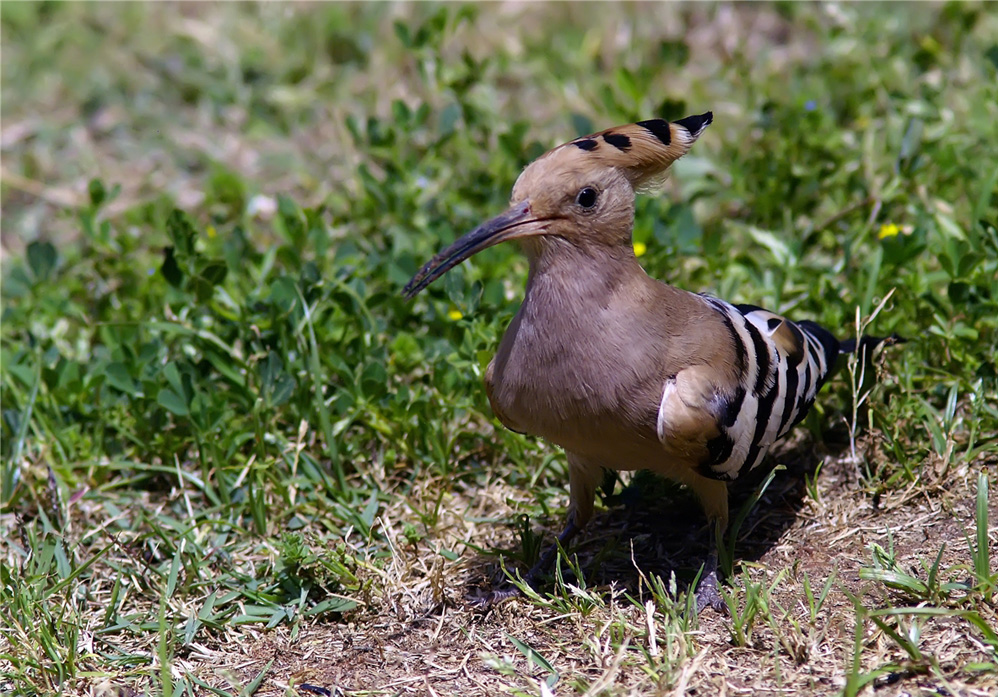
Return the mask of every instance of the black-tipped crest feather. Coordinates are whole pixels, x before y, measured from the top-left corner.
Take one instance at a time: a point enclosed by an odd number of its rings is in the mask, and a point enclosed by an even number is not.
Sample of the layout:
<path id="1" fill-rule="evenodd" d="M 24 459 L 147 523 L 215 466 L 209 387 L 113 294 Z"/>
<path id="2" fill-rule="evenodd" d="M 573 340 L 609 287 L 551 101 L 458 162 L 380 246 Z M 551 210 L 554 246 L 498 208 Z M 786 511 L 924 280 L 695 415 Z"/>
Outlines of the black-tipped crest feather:
<path id="1" fill-rule="evenodd" d="M 584 151 L 593 162 L 617 168 L 627 176 L 635 190 L 641 193 L 654 192 L 664 181 L 673 162 L 686 153 L 695 141 L 713 121 L 712 111 L 701 114 L 688 116 L 672 123 L 662 119 L 653 119 L 614 127 L 603 131 L 578 138 L 549 152 L 544 157 L 554 156 L 568 145 L 574 145 L 576 149 Z"/>

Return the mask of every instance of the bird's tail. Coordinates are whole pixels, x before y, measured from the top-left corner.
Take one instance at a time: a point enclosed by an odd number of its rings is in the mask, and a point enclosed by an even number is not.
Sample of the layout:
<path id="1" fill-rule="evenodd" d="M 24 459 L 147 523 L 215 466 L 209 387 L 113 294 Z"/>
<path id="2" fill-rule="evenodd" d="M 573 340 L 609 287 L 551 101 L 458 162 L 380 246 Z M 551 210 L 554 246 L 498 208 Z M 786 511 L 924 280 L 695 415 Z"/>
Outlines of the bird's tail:
<path id="1" fill-rule="evenodd" d="M 886 347 L 904 343 L 908 340 L 895 333 L 886 337 L 862 336 L 858 342 L 855 338 L 842 340 L 839 344 L 839 351 L 840 355 L 851 354 L 858 354 L 861 356 L 865 356 L 866 360 L 872 360 Z"/>

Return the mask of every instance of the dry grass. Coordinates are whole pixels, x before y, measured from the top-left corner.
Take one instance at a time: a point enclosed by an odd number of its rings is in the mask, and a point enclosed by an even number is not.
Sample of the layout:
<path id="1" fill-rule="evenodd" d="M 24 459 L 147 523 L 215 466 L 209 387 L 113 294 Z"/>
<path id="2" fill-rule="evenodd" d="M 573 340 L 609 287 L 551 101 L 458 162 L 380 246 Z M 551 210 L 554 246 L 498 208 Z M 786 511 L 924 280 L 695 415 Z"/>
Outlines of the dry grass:
<path id="1" fill-rule="evenodd" d="M 467 551 L 453 563 L 440 556 L 438 549 L 462 550 L 466 545 L 508 547 L 491 518 L 512 518 L 517 510 L 496 502 L 515 500 L 521 493 L 499 484 L 446 501 L 441 522 L 417 547 L 407 546 L 395 521 L 412 518 L 405 501 L 385 512 L 382 521 L 396 551 L 391 563 L 376 575 L 378 590 L 371 604 L 344 624 L 303 626 L 294 637 L 288 629 L 242 639 L 233 651 L 221 646 L 207 658 L 185 666 L 229 689 L 247 684 L 272 659 L 261 694 L 283 694 L 286 687 L 312 684 L 339 694 L 537 694 L 548 673 L 529 661 L 510 638 L 526 643 L 559 671 L 562 685 L 590 685 L 587 694 L 661 694 L 829 694 L 842 689 L 853 658 L 856 611 L 845 590 L 862 599 L 867 607 L 888 607 L 896 603 L 880 585 L 860 580 L 859 568 L 870 565 L 869 544 L 894 545 L 901 567 L 914 569 L 945 544 L 944 568 L 969 564 L 967 540 L 974 530 L 975 471 L 983 462 L 950 474 L 944 489 L 929 493 L 895 492 L 882 497 L 877 507 L 857 489 L 851 464 L 842 459 L 828 459 L 818 479 L 819 503 L 805 496 L 801 479 L 787 476 L 775 482 L 765 502 L 747 521 L 746 541 L 738 547 L 748 581 L 768 588 L 769 613 L 759 619 L 746 646 L 732 643 L 731 620 L 708 612 L 686 636 L 659 614 L 654 615 L 655 644 L 650 643 L 644 600 L 655 597 L 646 581 L 651 569 L 688 566 L 700 559 L 688 547 L 690 531 L 668 517 L 688 518 L 696 504 L 672 498 L 644 500 L 632 511 L 613 509 L 598 514 L 578 551 L 582 566 L 589 575 L 584 614 L 564 611 L 562 603 L 512 601 L 480 614 L 467 602 L 484 580 L 496 576 L 496 561 Z M 991 695 L 998 687 L 994 673 L 978 674 L 967 666 L 993 660 L 993 652 L 956 617 L 919 621 L 923 650 L 939 665 L 939 674 L 928 674 L 869 620 L 863 628 L 863 671 L 891 664 L 898 668 L 876 679 L 877 693 Z M 811 621 L 803 585 L 806 575 L 816 594 L 830 577 L 833 587 L 817 618 Z M 609 560 L 593 569 L 593 554 L 616 536 Z M 229 683 L 216 667 L 241 665 Z M 984 617 L 993 626 L 997 618 L 991 605 Z M 992 500 L 990 518 L 998 521 L 998 508 Z M 417 506 L 433 493 L 416 493 Z M 477 524 L 468 521 L 480 516 L 491 521 Z M 630 554 L 640 562 L 627 568 Z"/>

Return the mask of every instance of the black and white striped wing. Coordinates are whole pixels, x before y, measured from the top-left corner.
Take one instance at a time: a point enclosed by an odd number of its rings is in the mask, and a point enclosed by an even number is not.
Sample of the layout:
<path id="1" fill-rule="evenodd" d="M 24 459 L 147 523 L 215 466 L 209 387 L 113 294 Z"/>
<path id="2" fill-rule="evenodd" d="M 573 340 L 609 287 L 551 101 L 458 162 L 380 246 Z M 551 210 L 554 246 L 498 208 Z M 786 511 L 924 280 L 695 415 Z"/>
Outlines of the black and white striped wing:
<path id="1" fill-rule="evenodd" d="M 770 446 L 803 419 L 832 368 L 839 351 L 839 342 L 831 333 L 813 322 L 793 322 L 761 308 L 748 305 L 735 306 L 707 296 L 707 301 L 722 315 L 736 348 L 742 378 L 734 394 L 726 399 L 719 426 L 720 434 L 708 443 L 709 457 L 700 467 L 701 474 L 715 479 L 732 480 L 759 465 Z"/>

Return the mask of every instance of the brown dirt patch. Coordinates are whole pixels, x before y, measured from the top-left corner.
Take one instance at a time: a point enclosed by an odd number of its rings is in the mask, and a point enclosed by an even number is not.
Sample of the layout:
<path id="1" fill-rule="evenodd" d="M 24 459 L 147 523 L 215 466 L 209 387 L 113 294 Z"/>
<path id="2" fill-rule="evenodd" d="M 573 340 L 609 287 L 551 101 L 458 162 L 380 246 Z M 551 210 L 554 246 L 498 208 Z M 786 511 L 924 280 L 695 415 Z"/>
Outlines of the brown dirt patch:
<path id="1" fill-rule="evenodd" d="M 499 483 L 451 502 L 435 533 L 416 549 L 396 543 L 394 560 L 383 570 L 378 600 L 339 624 L 327 623 L 246 635 L 244 644 L 218 647 L 187 666 L 212 682 L 246 685 L 272 660 L 258 695 L 284 694 L 288 686 L 312 685 L 337 694 L 459 695 L 538 694 L 549 673 L 530 663 L 511 638 L 531 646 L 560 673 L 554 694 L 581 693 L 580 684 L 593 684 L 590 694 L 837 694 L 851 665 L 856 612 L 844 590 L 857 595 L 868 609 L 905 604 L 901 595 L 859 577 L 859 567 L 872 565 L 869 545 L 893 546 L 901 567 L 924 579 L 923 562 L 930 564 L 945 543 L 942 564 L 954 581 L 970 575 L 968 536 L 973 536 L 976 472 L 994 461 L 961 468 L 932 485 L 874 496 L 857 488 L 854 466 L 842 457 L 828 458 L 818 477 L 819 501 L 805 495 L 804 476 L 814 451 L 800 442 L 781 457 L 797 463 L 779 476 L 747 520 L 736 553 L 745 576 L 772 587 L 769 620 L 760 617 L 743 646 L 732 641 L 732 619 L 705 612 L 697 631 L 685 638 L 673 636 L 660 612 L 655 615 L 658 643 L 652 660 L 645 611 L 623 594 L 648 599 L 641 577 L 676 570 L 682 591 L 706 549 L 706 535 L 694 503 L 683 494 L 654 492 L 635 503 L 602 510 L 575 550 L 587 576 L 587 588 L 601 601 L 585 615 L 516 599 L 482 614 L 468 606 L 467 598 L 499 575 L 496 559 L 466 549 L 458 560 L 448 561 L 435 550 L 460 549 L 465 541 L 484 547 L 513 545 L 507 527 L 468 520 L 511 516 L 522 494 Z M 898 667 L 873 683 L 878 694 L 993 694 L 998 685 L 994 675 L 969 671 L 967 665 L 994 660 L 994 656 L 961 618 L 943 617 L 919 621 L 919 648 L 938 662 L 939 674 L 927 674 L 869 620 L 863 625 L 863 670 L 894 663 Z M 808 621 L 805 576 L 817 593 L 834 572 L 834 587 L 813 623 Z M 382 520 L 390 534 L 402 528 L 389 522 L 390 513 Z M 994 606 L 985 604 L 988 622 L 995 622 Z M 998 519 L 998 507 L 992 497 L 991 521 Z M 237 666 L 220 674 L 212 666 Z M 734 587 L 745 587 L 742 575 Z"/>

